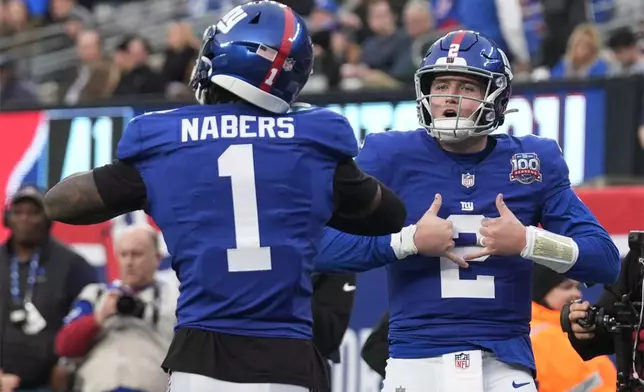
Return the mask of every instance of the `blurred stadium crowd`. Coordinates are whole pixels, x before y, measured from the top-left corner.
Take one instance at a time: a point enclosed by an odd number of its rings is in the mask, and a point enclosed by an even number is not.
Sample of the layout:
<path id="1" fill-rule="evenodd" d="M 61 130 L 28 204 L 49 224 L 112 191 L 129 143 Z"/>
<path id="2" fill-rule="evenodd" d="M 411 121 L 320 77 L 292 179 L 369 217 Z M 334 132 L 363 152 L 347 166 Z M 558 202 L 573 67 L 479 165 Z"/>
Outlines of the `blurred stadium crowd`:
<path id="1" fill-rule="evenodd" d="M 542 80 L 550 78 L 587 78 L 620 75 L 644 72 L 644 2 L 637 0 L 283 0 L 307 18 L 316 44 L 317 61 L 314 74 L 305 92 L 312 93 L 335 89 L 352 90 L 363 88 L 394 89 L 412 85 L 414 72 L 426 48 L 447 31 L 463 28 L 477 30 L 497 41 L 508 53 L 518 80 Z M 33 103 L 73 105 L 117 97 L 148 95 L 170 99 L 183 99 L 191 94 L 186 85 L 197 52 L 201 32 L 220 15 L 243 1 L 231 0 L 2 0 L 0 7 L 0 105 Z"/>

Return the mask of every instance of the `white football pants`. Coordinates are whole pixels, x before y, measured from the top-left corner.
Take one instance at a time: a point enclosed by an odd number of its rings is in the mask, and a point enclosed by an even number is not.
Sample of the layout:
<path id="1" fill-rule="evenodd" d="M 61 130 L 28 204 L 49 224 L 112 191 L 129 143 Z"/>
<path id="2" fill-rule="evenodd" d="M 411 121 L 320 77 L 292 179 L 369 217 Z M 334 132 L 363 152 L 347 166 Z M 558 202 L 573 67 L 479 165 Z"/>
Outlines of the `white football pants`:
<path id="1" fill-rule="evenodd" d="M 308 392 L 308 388 L 298 386 L 282 384 L 239 383 L 234 383 L 207 377 L 200 375 L 178 372 L 172 372 L 171 374 L 167 392 Z"/>
<path id="2" fill-rule="evenodd" d="M 479 351 L 464 351 L 431 358 L 409 359 L 389 358 L 386 367 L 386 377 L 383 383 L 382 392 L 515 392 L 537 392 L 535 382 L 529 369 L 511 366 L 500 361 L 492 353 Z"/>

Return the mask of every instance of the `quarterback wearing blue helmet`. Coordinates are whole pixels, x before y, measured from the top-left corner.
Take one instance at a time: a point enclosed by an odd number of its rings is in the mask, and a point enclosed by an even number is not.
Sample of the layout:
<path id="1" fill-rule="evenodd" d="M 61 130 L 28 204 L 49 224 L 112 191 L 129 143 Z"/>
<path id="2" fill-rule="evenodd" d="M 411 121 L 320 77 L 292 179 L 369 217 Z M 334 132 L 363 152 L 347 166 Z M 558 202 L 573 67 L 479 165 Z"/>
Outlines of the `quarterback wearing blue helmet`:
<path id="1" fill-rule="evenodd" d="M 289 8 L 274 1 L 255 1 L 235 8 L 207 30 L 190 82 L 200 104 L 140 115 L 131 120 L 119 142 L 114 163 L 64 179 L 46 194 L 46 210 L 51 219 L 71 224 L 90 224 L 104 221 L 128 211 L 144 209 L 161 229 L 180 285 L 175 335 L 162 366 L 171 373 L 171 392 L 300 392 L 329 389 L 325 363 L 314 346 L 311 307 L 313 262 L 326 225 L 353 234 L 380 235 L 400 231 L 407 211 L 399 198 L 376 180 L 360 171 L 353 160 L 359 149 L 352 127 L 344 117 L 328 109 L 293 103 L 310 76 L 313 58 L 311 41 L 303 20 Z"/>
<path id="2" fill-rule="evenodd" d="M 459 142 L 471 136 L 481 136 L 489 134 L 503 124 L 511 91 L 512 72 L 505 53 L 490 40 L 476 32 L 459 31 L 448 34 L 433 44 L 428 50 L 420 68 L 415 75 L 415 83 L 417 98 L 417 104 L 420 123 L 429 131 L 431 135 L 444 142 Z M 443 90 L 446 85 L 432 90 L 432 85 L 440 75 L 459 75 L 469 77 L 479 82 L 483 93 L 480 97 L 471 95 L 451 94 Z M 456 101 L 457 107 L 440 105 L 445 98 L 451 98 Z M 438 105 L 442 110 L 436 110 Z M 434 112 L 441 113 L 433 116 Z"/>
<path id="3" fill-rule="evenodd" d="M 380 237 L 364 237 L 342 233 L 328 227 L 315 265 L 320 272 L 358 272 L 383 266 L 387 269 L 389 297 L 389 353 L 382 392 L 463 392 L 535 392 L 535 364 L 530 341 L 532 264 L 537 263 L 578 281 L 612 283 L 619 271 L 619 254 L 609 235 L 571 189 L 567 167 L 557 141 L 532 135 L 520 137 L 492 133 L 504 122 L 511 93 L 512 72 L 506 57 L 494 42 L 474 31 L 457 31 L 446 35 L 431 46 L 415 76 L 420 129 L 369 134 L 356 160 L 360 168 L 392 188 L 404 200 L 408 213 L 406 225 L 399 233 Z"/>
<path id="4" fill-rule="evenodd" d="M 216 86 L 254 105 L 273 113 L 284 113 L 289 110 L 309 78 L 313 65 L 313 46 L 304 20 L 287 6 L 271 1 L 255 1 L 235 8 L 227 14 L 216 24 L 206 29 L 190 82 L 200 103 L 215 103 L 218 99 Z"/>

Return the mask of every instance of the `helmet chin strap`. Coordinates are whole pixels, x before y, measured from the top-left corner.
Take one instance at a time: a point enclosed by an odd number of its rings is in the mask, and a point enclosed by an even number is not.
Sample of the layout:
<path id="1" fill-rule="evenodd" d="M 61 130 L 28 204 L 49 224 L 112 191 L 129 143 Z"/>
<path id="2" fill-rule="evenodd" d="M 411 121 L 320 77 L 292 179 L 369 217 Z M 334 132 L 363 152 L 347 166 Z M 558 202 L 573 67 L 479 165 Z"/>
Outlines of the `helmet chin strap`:
<path id="1" fill-rule="evenodd" d="M 451 117 L 453 118 L 447 118 L 433 119 L 432 126 L 433 124 L 434 129 L 430 130 L 430 134 L 434 137 L 443 142 L 450 143 L 456 143 L 464 140 L 473 135 L 470 133 L 476 129 L 474 122 L 470 119 L 461 117 L 457 118 Z"/>
<path id="2" fill-rule="evenodd" d="M 450 143 L 456 143 L 464 140 L 471 136 L 472 131 L 476 130 L 475 122 L 471 118 L 457 117 L 449 117 L 447 118 L 432 118 L 432 125 L 434 129 L 430 129 L 428 130 L 431 136 L 443 142 Z M 421 100 L 421 103 L 429 113 L 431 109 L 429 102 L 429 98 Z"/>

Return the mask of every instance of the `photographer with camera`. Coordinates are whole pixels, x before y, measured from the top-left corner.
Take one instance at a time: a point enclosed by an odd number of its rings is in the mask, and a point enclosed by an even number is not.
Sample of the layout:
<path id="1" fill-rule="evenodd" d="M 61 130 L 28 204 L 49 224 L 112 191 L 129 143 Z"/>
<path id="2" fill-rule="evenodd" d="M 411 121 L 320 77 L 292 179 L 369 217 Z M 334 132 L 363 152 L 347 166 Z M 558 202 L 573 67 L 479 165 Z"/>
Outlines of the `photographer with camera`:
<path id="1" fill-rule="evenodd" d="M 615 284 L 607 286 L 595 305 L 591 306 L 588 302 L 577 302 L 564 306 L 561 313 L 561 325 L 563 330 L 568 333 L 569 340 L 579 355 L 586 360 L 602 355 L 616 354 L 617 373 L 617 392 L 644 391 L 644 355 L 644 331 L 642 331 L 642 298 L 644 270 L 644 231 L 632 231 L 628 236 L 629 252 L 622 263 L 621 272 Z"/>
<path id="2" fill-rule="evenodd" d="M 169 379 L 160 366 L 171 342 L 176 321 L 175 311 L 178 294 L 176 287 L 169 283 L 156 280 L 155 275 L 161 259 L 159 251 L 158 234 L 150 225 L 129 226 L 115 240 L 114 246 L 120 269 L 121 279 L 108 286 L 99 284 L 91 285 L 84 289 L 67 318 L 66 325 L 57 336 L 56 347 L 59 355 L 68 358 L 81 358 L 73 383 L 74 391 L 87 392 L 164 392 Z"/>
<path id="3" fill-rule="evenodd" d="M 566 335 L 560 328 L 560 312 L 562 307 L 574 300 L 578 300 L 582 298 L 580 283 L 541 265 L 535 265 L 533 269 L 532 314 L 530 337 L 536 361 L 538 392 L 581 391 L 610 392 L 615 390 L 616 374 L 615 367 L 607 356 L 599 356 L 590 361 L 583 361 L 571 346 Z"/>

